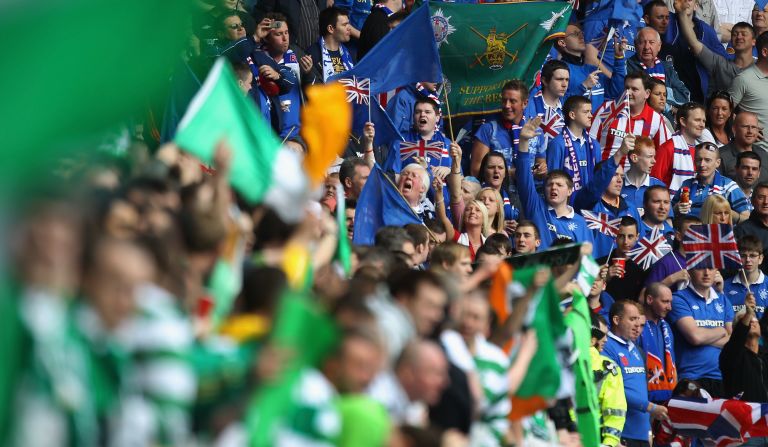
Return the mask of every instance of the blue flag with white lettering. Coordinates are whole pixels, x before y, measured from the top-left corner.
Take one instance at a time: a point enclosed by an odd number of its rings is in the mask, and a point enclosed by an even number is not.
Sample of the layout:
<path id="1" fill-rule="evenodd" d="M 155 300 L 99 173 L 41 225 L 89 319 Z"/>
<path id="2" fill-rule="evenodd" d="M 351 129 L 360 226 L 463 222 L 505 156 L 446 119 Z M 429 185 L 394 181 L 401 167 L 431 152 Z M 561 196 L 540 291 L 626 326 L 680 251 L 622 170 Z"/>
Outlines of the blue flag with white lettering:
<path id="1" fill-rule="evenodd" d="M 372 48 L 352 69 L 334 76 L 331 80 L 353 77 L 370 80 L 370 95 L 385 93 L 408 84 L 425 81 L 430 82 L 442 82 L 442 68 L 432 26 L 428 5 L 425 3 L 412 13 Z"/>
<path id="2" fill-rule="evenodd" d="M 391 181 L 386 177 L 379 166 L 375 165 L 368 178 L 358 199 L 355 212 L 353 245 L 373 245 L 375 240 L 375 234 L 382 226 L 396 226 L 401 227 L 409 223 L 423 224 L 421 220 L 411 208 Z"/>

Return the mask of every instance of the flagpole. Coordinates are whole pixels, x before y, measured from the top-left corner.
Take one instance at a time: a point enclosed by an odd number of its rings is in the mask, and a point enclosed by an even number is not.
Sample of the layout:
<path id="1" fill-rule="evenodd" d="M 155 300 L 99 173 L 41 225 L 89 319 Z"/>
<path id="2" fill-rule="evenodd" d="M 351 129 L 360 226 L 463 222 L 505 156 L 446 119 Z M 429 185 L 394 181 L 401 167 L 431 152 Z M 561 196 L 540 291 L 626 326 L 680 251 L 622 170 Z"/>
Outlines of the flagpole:
<path id="1" fill-rule="evenodd" d="M 369 95 L 368 114 L 368 122 L 372 122 L 371 119 L 371 109 L 373 100 L 372 95 L 372 87 L 373 87 L 371 78 L 370 80 L 369 78 Z"/>
<path id="2" fill-rule="evenodd" d="M 455 142 L 455 140 L 452 125 L 451 114 L 450 110 L 448 94 L 446 86 L 444 85 L 442 90 L 444 95 L 446 107 L 447 117 L 448 124 L 451 141 Z"/>
<path id="3" fill-rule="evenodd" d="M 296 127 L 294 124 L 289 130 L 289 131 L 283 139 L 281 143 L 281 145 L 284 145 L 288 138 L 290 138 Z"/>
<path id="4" fill-rule="evenodd" d="M 608 47 L 609 43 L 609 41 L 612 37 L 614 33 L 615 32 L 613 27 L 612 26 L 606 36 L 606 39 L 604 47 L 601 54 L 597 65 L 597 69 L 600 70 L 600 66 L 602 63 Z M 592 94 L 592 88 L 591 86 L 588 93 L 588 96 L 591 100 Z"/>
<path id="5" fill-rule="evenodd" d="M 744 268 L 741 268 L 740 271 L 742 274 L 744 279 L 744 283 L 749 294 L 752 294 L 750 287 L 749 281 L 748 279 L 745 271 Z"/>

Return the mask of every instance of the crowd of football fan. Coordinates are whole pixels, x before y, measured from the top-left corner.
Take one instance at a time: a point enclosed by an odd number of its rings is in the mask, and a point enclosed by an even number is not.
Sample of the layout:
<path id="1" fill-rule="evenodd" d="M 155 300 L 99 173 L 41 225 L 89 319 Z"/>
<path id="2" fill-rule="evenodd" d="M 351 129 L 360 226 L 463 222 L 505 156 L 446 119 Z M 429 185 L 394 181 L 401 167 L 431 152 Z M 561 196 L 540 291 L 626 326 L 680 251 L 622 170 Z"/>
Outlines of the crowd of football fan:
<path id="1" fill-rule="evenodd" d="M 517 291 L 512 314 L 502 320 L 489 303 L 489 281 L 504 260 L 576 241 L 602 267 L 589 292 L 592 367 L 599 400 L 601 445 L 662 445 L 651 428 L 669 419 L 666 402 L 675 394 L 768 403 L 768 360 L 761 336 L 768 336 L 768 259 L 768 146 L 763 133 L 768 120 L 768 12 L 750 0 L 640 0 L 641 23 L 588 20 L 592 11 L 618 0 L 580 1 L 565 32 L 559 35 L 534 87 L 513 79 L 502 86 L 499 113 L 448 123 L 443 86 L 427 81 L 398 88 L 382 105 L 404 139 L 374 146 L 377 129 L 369 122 L 328 171 L 321 197 L 308 205 L 302 222 L 286 223 L 277 209 L 246 204 L 228 185 L 232 149 L 222 143 L 209 167 L 170 143 L 156 149 L 138 139 L 122 154 L 58 170 L 60 188 L 26 201 L 4 225 L 11 286 L 2 299 L 2 338 L 9 345 L 0 377 L 0 445 L 96 445 L 249 445 L 259 415 L 274 410 L 251 405 L 259 391 L 280 379 L 301 351 L 280 348 L 273 328 L 287 290 L 305 290 L 339 329 L 340 339 L 331 353 L 299 371 L 284 412 L 271 428 L 270 443 L 288 446 L 584 446 L 576 427 L 576 401 L 570 394 L 529 415 L 516 412 L 512 401 L 537 353 L 537 334 L 524 323 L 530 301 L 553 279 L 568 314 L 579 264 L 538 270 L 529 289 Z M 183 63 L 200 80 L 218 55 L 230 60 L 244 96 L 251 98 L 286 146 L 303 155 L 300 113 L 304 88 L 348 70 L 409 15 L 403 1 L 224 0 L 213 6 L 203 0 L 204 20 L 194 23 Z M 372 169 L 387 174 L 422 224 L 378 227 L 373 246 L 352 246 L 352 271 L 341 269 L 336 256 L 339 236 L 354 241 L 356 208 Z M 691 224 L 731 224 L 744 269 L 688 268 L 682 238 Z M 662 257 L 636 256 L 641 239 L 673 247 Z M 218 315 L 220 289 L 233 288 L 234 304 Z M 434 143 L 439 155 L 425 157 L 403 148 Z M 745 445 L 768 445 L 768 438 L 752 438 Z M 616 31 L 611 41 L 599 43 L 611 25 Z M 556 115 L 563 119 L 562 128 L 550 129 Z"/>

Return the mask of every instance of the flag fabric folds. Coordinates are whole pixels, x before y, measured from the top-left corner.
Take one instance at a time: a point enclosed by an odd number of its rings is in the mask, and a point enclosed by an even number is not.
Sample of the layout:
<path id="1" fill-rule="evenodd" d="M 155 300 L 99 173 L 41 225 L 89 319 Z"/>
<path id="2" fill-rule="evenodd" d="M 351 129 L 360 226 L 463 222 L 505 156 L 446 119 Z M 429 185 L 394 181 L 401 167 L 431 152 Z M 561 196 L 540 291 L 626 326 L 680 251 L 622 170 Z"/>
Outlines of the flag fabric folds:
<path id="1" fill-rule="evenodd" d="M 675 397 L 669 401 L 667 406 L 669 419 L 672 430 L 685 437 L 705 439 L 711 440 L 713 445 L 721 447 L 742 445 L 746 440 L 752 437 L 768 437 L 768 404 L 746 402 L 734 399 L 712 399 Z"/>
<path id="2" fill-rule="evenodd" d="M 205 163 L 211 164 L 216 146 L 222 139 L 226 139 L 233 151 L 230 181 L 233 187 L 247 200 L 252 203 L 259 203 L 271 185 L 273 178 L 273 167 L 281 143 L 257 111 L 255 104 L 243 95 L 236 82 L 233 71 L 224 58 L 218 58 L 200 90 L 190 104 L 178 127 L 175 140 L 179 147 L 197 157 Z"/>
<path id="3" fill-rule="evenodd" d="M 691 225 L 684 235 L 682 243 L 686 254 L 687 269 L 707 268 L 722 269 L 739 269 L 743 267 L 732 226 L 725 224 L 709 224 L 707 225 Z"/>
<path id="4" fill-rule="evenodd" d="M 561 133 L 563 128 L 565 125 L 562 115 L 554 108 L 547 108 L 546 113 L 540 127 L 542 130 L 544 145 L 546 147 L 551 139 L 556 138 Z"/>
<path id="5" fill-rule="evenodd" d="M 529 305 L 529 312 L 526 318 L 526 326 L 536 331 L 538 347 L 535 361 L 531 362 L 513 402 L 513 414 L 521 415 L 515 408 L 518 399 L 540 398 L 546 400 L 555 397 L 560 386 L 562 366 L 558 359 L 557 344 L 564 336 L 566 328 L 562 313 L 559 306 L 560 298 L 551 279 L 545 286 L 537 292 Z M 512 279 L 527 289 L 531 286 L 537 267 L 529 267 L 514 271 Z"/>
<path id="6" fill-rule="evenodd" d="M 650 235 L 639 240 L 636 247 L 631 250 L 627 253 L 634 262 L 644 270 L 647 270 L 655 263 L 665 255 L 672 251 L 672 247 L 669 244 L 662 230 L 658 227 L 653 229 Z"/>
<path id="7" fill-rule="evenodd" d="M 402 140 L 403 138 L 380 102 L 380 96 L 386 97 L 386 94 L 376 95 L 370 95 L 370 79 L 352 77 L 338 78 L 338 82 L 345 88 L 347 102 L 352 105 L 352 133 L 361 137 L 365 123 L 369 121 L 373 123 L 375 127 L 374 146 L 379 146 L 388 144 L 397 139 Z"/>
<path id="8" fill-rule="evenodd" d="M 351 248 L 348 236 L 346 222 L 346 205 L 344 197 L 344 190 L 341 183 L 336 183 L 336 194 L 337 200 L 336 217 L 338 229 L 338 244 L 336 253 L 334 259 L 338 262 L 344 273 L 345 278 L 351 274 Z"/>
<path id="9" fill-rule="evenodd" d="M 387 178 L 379 166 L 375 165 L 370 174 L 361 193 L 356 206 L 353 241 L 354 245 L 373 245 L 377 230 L 383 226 L 403 226 L 410 223 L 422 224 L 421 219 L 417 216 L 389 178 Z"/>
<path id="10" fill-rule="evenodd" d="M 611 219 L 609 215 L 604 213 L 596 213 L 586 210 L 582 210 L 581 213 L 587 223 L 588 229 L 596 230 L 603 234 L 614 238 L 618 235 L 619 225 L 621 218 Z"/>
<path id="11" fill-rule="evenodd" d="M 301 109 L 301 135 L 307 145 L 307 152 L 303 160 L 304 168 L 314 189 L 323 182 L 329 167 L 344 151 L 348 142 L 352 118 L 352 111 L 345 98 L 345 89 L 336 83 L 309 86 L 306 90 L 307 102 Z"/>
<path id="12" fill-rule="evenodd" d="M 331 78 L 331 80 L 354 77 L 360 80 L 367 80 L 370 94 L 381 94 L 405 85 L 423 81 L 442 82 L 442 68 L 430 19 L 428 5 L 422 5 L 412 13 L 372 48 L 352 69 Z"/>
<path id="13" fill-rule="evenodd" d="M 529 87 L 534 83 L 536 74 L 546 59 L 552 45 L 551 37 L 565 31 L 571 12 L 571 5 L 564 2 L 535 2 L 468 4 L 437 2 L 430 4 L 434 37 L 437 41 L 449 95 L 449 108 L 454 116 L 496 112 L 500 107 L 500 91 L 504 83 L 512 79 L 520 79 Z"/>

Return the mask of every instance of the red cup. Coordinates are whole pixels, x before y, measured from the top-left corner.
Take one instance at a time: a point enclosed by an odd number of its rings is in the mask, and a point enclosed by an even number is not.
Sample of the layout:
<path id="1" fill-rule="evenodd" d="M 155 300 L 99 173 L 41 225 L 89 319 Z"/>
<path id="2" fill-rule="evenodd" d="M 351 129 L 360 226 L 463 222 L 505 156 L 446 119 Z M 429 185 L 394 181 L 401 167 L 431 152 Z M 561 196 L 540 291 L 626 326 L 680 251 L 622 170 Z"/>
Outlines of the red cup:
<path id="1" fill-rule="evenodd" d="M 621 274 L 618 278 L 623 278 L 626 265 L 626 258 L 614 258 L 612 261 L 612 265 L 616 265 L 621 267 Z"/>

